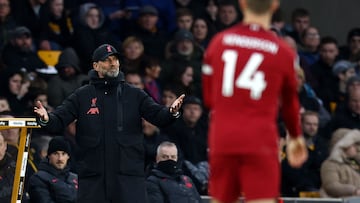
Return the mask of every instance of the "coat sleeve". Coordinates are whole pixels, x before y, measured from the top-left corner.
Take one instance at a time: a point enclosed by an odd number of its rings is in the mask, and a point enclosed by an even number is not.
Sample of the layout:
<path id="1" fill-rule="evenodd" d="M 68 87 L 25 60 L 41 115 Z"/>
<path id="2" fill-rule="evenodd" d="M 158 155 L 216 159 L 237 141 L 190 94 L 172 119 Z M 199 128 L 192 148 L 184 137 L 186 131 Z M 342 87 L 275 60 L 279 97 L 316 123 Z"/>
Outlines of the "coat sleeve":
<path id="1" fill-rule="evenodd" d="M 161 190 L 160 185 L 153 181 L 148 179 L 146 182 L 146 183 L 148 198 L 149 203 L 164 203 L 164 195 Z"/>
<path id="2" fill-rule="evenodd" d="M 141 90 L 139 90 L 140 105 L 140 110 L 142 117 L 154 125 L 158 126 L 159 127 L 164 127 L 170 125 L 175 119 L 170 112 L 169 108 L 159 104 L 154 101 L 148 94 Z"/>
<path id="3" fill-rule="evenodd" d="M 341 167 L 347 167 L 345 166 L 339 166 L 339 165 L 328 160 L 327 160 L 322 164 L 321 169 L 321 174 L 322 186 L 325 191 L 329 196 L 334 197 L 342 197 L 353 196 L 354 190 L 357 188 L 353 185 L 340 182 L 340 175 Z"/>
<path id="4" fill-rule="evenodd" d="M 49 121 L 47 125 L 45 126 L 48 131 L 58 133 L 58 132 L 62 132 L 66 127 L 78 117 L 79 101 L 80 98 L 78 98 L 79 96 L 77 92 L 79 90 L 77 90 L 67 98 L 64 101 L 61 105 L 56 108 L 53 112 L 49 113 Z"/>
<path id="5" fill-rule="evenodd" d="M 29 194 L 30 196 L 30 201 L 36 203 L 56 203 L 52 200 L 51 196 L 51 192 L 49 189 L 48 185 L 39 178 L 38 176 L 34 175 L 30 178 Z"/>

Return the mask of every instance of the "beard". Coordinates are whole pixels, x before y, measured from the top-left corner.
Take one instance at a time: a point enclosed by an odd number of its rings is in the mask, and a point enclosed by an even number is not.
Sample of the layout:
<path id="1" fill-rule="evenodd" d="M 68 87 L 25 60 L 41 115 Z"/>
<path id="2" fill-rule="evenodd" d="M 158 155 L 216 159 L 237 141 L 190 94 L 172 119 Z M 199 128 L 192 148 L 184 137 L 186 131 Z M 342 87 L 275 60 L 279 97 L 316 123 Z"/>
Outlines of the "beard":
<path id="1" fill-rule="evenodd" d="M 117 69 L 105 70 L 101 70 L 101 75 L 105 76 L 103 77 L 116 78 L 118 76 L 120 71 L 118 67 Z"/>

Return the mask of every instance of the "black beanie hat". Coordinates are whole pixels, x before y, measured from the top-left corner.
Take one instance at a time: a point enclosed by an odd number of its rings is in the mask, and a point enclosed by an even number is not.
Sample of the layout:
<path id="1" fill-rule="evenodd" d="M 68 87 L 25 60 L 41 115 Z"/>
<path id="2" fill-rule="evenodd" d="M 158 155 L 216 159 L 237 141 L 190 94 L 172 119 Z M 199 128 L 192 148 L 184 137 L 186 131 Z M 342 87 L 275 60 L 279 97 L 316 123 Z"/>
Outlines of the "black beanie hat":
<path id="1" fill-rule="evenodd" d="M 56 136 L 58 137 L 54 137 L 49 143 L 49 145 L 47 153 L 49 155 L 57 151 L 63 151 L 70 155 L 70 151 L 71 151 L 69 143 L 62 137 L 60 136 Z"/>

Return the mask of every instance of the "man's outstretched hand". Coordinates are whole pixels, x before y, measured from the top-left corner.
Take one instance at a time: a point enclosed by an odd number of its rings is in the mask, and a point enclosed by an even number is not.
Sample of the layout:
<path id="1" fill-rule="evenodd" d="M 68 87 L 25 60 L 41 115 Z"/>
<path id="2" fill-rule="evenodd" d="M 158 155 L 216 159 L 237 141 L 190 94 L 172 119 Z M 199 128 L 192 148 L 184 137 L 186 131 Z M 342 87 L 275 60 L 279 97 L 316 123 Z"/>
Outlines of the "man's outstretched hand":
<path id="1" fill-rule="evenodd" d="M 300 168 L 307 159 L 308 157 L 308 152 L 305 141 L 302 135 L 298 137 L 294 138 L 289 138 L 286 149 L 287 153 L 288 161 L 290 165 L 291 166 L 295 168 Z"/>
<path id="2" fill-rule="evenodd" d="M 176 114 L 175 113 L 179 112 L 180 109 L 183 102 L 183 100 L 185 96 L 185 94 L 183 94 L 180 96 L 171 104 L 170 109 L 170 113 Z"/>
<path id="3" fill-rule="evenodd" d="M 40 121 L 47 122 L 48 122 L 49 118 L 47 111 L 40 101 L 37 101 L 35 104 L 34 109 L 34 113 L 38 114 L 36 115 L 42 120 Z"/>

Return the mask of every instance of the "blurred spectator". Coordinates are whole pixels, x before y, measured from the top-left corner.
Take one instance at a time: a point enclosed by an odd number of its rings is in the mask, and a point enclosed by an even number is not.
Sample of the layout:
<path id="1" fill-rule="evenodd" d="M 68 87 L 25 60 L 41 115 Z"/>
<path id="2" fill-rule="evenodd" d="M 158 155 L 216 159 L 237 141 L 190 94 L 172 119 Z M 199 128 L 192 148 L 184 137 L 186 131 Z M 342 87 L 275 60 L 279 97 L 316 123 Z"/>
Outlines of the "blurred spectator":
<path id="1" fill-rule="evenodd" d="M 299 53 L 300 57 L 304 58 L 304 59 L 309 66 L 310 66 L 319 60 L 319 54 L 318 50 L 320 42 L 320 35 L 317 28 L 315 27 L 311 26 L 307 28 L 306 28 L 301 35 L 302 45 L 301 50 L 299 50 Z"/>
<path id="2" fill-rule="evenodd" d="M 144 89 L 145 88 L 143 79 L 142 79 L 141 75 L 137 72 L 127 72 L 125 75 L 125 80 L 127 83 L 132 85 L 140 89 Z"/>
<path id="3" fill-rule="evenodd" d="M 47 158 L 41 162 L 39 167 L 39 171 L 32 175 L 30 179 L 30 188 L 29 186 L 30 201 L 33 203 L 48 203 L 52 202 L 57 203 L 65 202 L 70 203 L 77 203 L 77 198 L 78 182 L 77 175 L 71 172 L 70 171 L 70 146 L 68 142 L 62 137 L 55 137 L 50 141 L 47 153 Z"/>
<path id="4" fill-rule="evenodd" d="M 2 50 L 5 45 L 9 40 L 11 38 L 10 34 L 11 35 L 10 31 L 11 31 L 16 27 L 16 23 L 11 13 L 10 1 L 8 0 L 0 0 L 0 44 L 0 50 Z"/>
<path id="5" fill-rule="evenodd" d="M 301 116 L 301 124 L 303 133 L 306 140 L 308 152 L 309 156 L 306 162 L 299 168 L 292 168 L 288 163 L 288 161 L 285 156 L 281 163 L 282 170 L 282 196 L 291 197 L 298 197 L 300 192 L 307 191 L 319 191 L 321 183 L 320 174 L 320 168 L 322 163 L 326 158 L 328 154 L 328 147 L 326 141 L 319 134 L 319 118 L 316 112 L 309 111 L 305 111 Z"/>
<path id="6" fill-rule="evenodd" d="M 33 47 L 33 39 L 32 34 L 28 28 L 21 26 L 14 29 L 12 33 L 12 37 L 5 47 L 2 53 L 2 57 L 7 68 L 12 69 L 21 70 L 19 69 L 24 69 L 28 72 L 34 72 L 38 69 L 47 67 L 47 65 L 41 60 L 37 54 L 37 50 Z"/>
<path id="7" fill-rule="evenodd" d="M 180 30 L 176 32 L 174 39 L 175 43 L 169 49 L 170 53 L 166 54 L 170 57 L 162 63 L 162 71 L 160 77 L 161 85 L 164 85 L 173 82 L 173 77 L 175 74 L 177 64 L 178 65 L 187 64 L 187 66 L 191 66 L 193 69 L 193 79 L 194 91 L 201 92 L 197 90 L 201 90 L 201 67 L 202 63 L 203 51 L 194 41 L 194 37 L 193 37 L 192 33 L 186 30 Z"/>
<path id="8" fill-rule="evenodd" d="M 180 8 L 176 10 L 176 19 L 177 29 L 184 29 L 190 31 L 190 29 L 193 23 L 194 19 L 193 15 L 191 11 L 192 10 L 190 10 L 186 8 Z"/>
<path id="9" fill-rule="evenodd" d="M 233 1 L 229 0 L 224 0 L 219 2 L 218 14 L 218 18 L 215 24 L 217 31 L 219 32 L 230 27 L 234 25 L 240 21 L 240 17 L 237 9 L 236 6 Z"/>
<path id="10" fill-rule="evenodd" d="M 284 19 L 283 12 L 279 7 L 274 13 L 271 20 L 271 30 L 275 32 L 278 36 L 283 36 L 285 35 L 284 31 L 285 23 Z"/>
<path id="11" fill-rule="evenodd" d="M 170 142 L 163 142 L 157 147 L 156 162 L 156 167 L 151 171 L 151 175 L 147 179 L 147 191 L 149 199 L 149 203 L 198 203 L 202 201 L 199 194 L 196 189 L 190 177 L 183 175 L 178 162 L 178 152 L 177 148 L 175 144 Z"/>
<path id="12" fill-rule="evenodd" d="M 49 143 L 52 138 L 51 136 L 46 135 L 43 135 L 39 136 L 32 136 L 31 141 L 31 145 L 30 143 L 31 148 L 35 151 L 36 155 L 34 160 L 34 164 L 38 167 L 41 162 L 47 158 L 47 154 Z"/>
<path id="13" fill-rule="evenodd" d="M 162 104 L 166 106 L 170 107 L 171 105 L 176 99 L 178 97 L 182 94 L 184 93 L 182 88 L 177 85 L 172 84 L 168 84 L 163 88 L 162 95 Z"/>
<path id="14" fill-rule="evenodd" d="M 161 28 L 157 27 L 157 23 L 159 19 L 159 12 L 156 8 L 152 6 L 148 5 L 141 7 L 139 11 L 139 15 L 136 22 L 129 30 L 127 36 L 135 36 L 143 41 L 144 49 L 144 53 L 149 56 L 155 57 L 161 60 L 164 58 L 164 54 L 165 46 L 168 40 L 168 33 Z"/>
<path id="15" fill-rule="evenodd" d="M 311 111 L 316 112 L 318 113 L 319 121 L 319 127 L 323 128 L 326 124 L 330 121 L 331 117 L 330 113 L 327 111 L 323 105 L 323 102 L 317 96 L 314 91 L 311 87 L 306 81 L 305 77 L 304 72 L 301 68 L 297 68 L 296 70 L 298 82 L 298 89 L 299 93 L 298 93 L 301 106 L 307 111 Z"/>
<path id="16" fill-rule="evenodd" d="M 162 130 L 162 132 L 168 135 L 170 139 L 174 141 L 179 148 L 180 160 L 184 162 L 184 173 L 192 178 L 200 194 L 207 194 L 208 168 L 208 161 L 207 155 L 208 149 L 207 141 L 208 135 L 208 120 L 203 110 L 202 101 L 198 98 L 194 96 L 187 96 L 184 101 L 182 109 L 183 109 L 183 113 L 180 120 L 179 118 L 172 126 Z"/>
<path id="17" fill-rule="evenodd" d="M 181 88 L 185 95 L 189 96 L 194 95 L 200 96 L 201 95 L 199 91 L 200 90 L 195 90 L 194 83 L 194 70 L 193 68 L 190 64 L 186 63 L 179 63 L 181 64 L 176 64 L 176 66 L 174 68 L 174 72 L 172 76 L 171 76 L 173 79 L 172 83 L 176 85 L 180 88 Z"/>
<path id="18" fill-rule="evenodd" d="M 212 26 L 215 26 L 215 22 L 217 21 L 218 15 L 218 7 L 219 5 L 218 0 L 205 0 L 207 1 L 205 7 L 206 10 L 204 16 Z"/>
<path id="19" fill-rule="evenodd" d="M 359 27 L 355 27 L 350 30 L 347 35 L 347 45 L 342 47 L 341 48 L 340 54 L 341 58 L 352 61 L 355 61 L 356 59 L 356 55 L 360 53 L 360 29 Z"/>
<path id="20" fill-rule="evenodd" d="M 200 17 L 195 19 L 191 29 L 191 31 L 194 37 L 195 42 L 203 49 L 205 50 L 210 40 L 215 33 L 214 30 L 215 30 L 213 26 L 204 18 L 203 18 Z"/>
<path id="21" fill-rule="evenodd" d="M 92 61 L 91 59 L 92 55 L 92 51 L 102 44 L 106 43 L 108 44 L 115 45 L 115 39 L 110 30 L 104 25 L 105 19 L 103 12 L 100 7 L 95 4 L 91 3 L 85 3 L 80 6 L 78 15 L 79 25 L 75 28 L 74 37 L 74 47 L 80 59 L 80 67 L 82 68 L 82 72 L 86 74 L 88 73 L 92 66 Z"/>
<path id="22" fill-rule="evenodd" d="M 74 29 L 72 20 L 69 14 L 66 13 L 64 7 L 64 0 L 48 0 L 47 5 L 48 14 L 45 18 L 41 19 L 41 29 L 39 49 L 42 50 L 62 50 L 68 46 L 72 46 L 73 42 L 73 37 Z"/>
<path id="23" fill-rule="evenodd" d="M 331 135 L 336 129 L 340 128 L 359 129 L 360 129 L 360 85 L 356 85 L 348 89 L 346 96 L 345 104 L 343 108 L 337 109 L 335 114 L 332 119 L 328 124 L 327 129 L 327 133 L 326 135 L 329 140 Z"/>
<path id="24" fill-rule="evenodd" d="M 296 55 L 296 64 L 299 64 L 301 68 L 302 69 L 303 69 L 306 79 L 309 84 L 312 84 L 314 79 L 312 75 L 312 73 L 310 67 L 306 62 L 304 58 L 299 55 L 298 50 L 298 46 L 295 41 L 291 36 L 287 35 L 286 35 L 282 37 L 281 37 L 290 47 L 295 53 Z M 277 35 L 279 34 L 277 33 L 273 33 Z"/>
<path id="25" fill-rule="evenodd" d="M 0 196 L 0 202 L 5 203 L 10 203 L 12 194 L 13 184 L 16 164 L 14 160 L 8 152 L 7 154 L 7 143 L 3 136 L 1 132 L 0 133 L 0 189 L 1 187 Z"/>
<path id="26" fill-rule="evenodd" d="M 26 116 L 34 116 L 33 109 L 37 101 L 41 101 L 44 106 L 49 112 L 53 111 L 53 107 L 48 104 L 48 98 L 47 91 L 43 89 L 36 88 L 32 88 L 29 92 L 26 97 L 27 101 L 27 110 L 25 113 Z M 33 138 L 35 133 L 36 132 L 41 129 L 34 129 L 33 132 Z"/>
<path id="27" fill-rule="evenodd" d="M 128 72 L 139 72 L 140 70 L 140 65 L 144 55 L 144 46 L 141 39 L 133 36 L 129 36 L 123 41 L 122 45 L 123 57 L 121 61 L 121 69 L 124 74 Z"/>
<path id="28" fill-rule="evenodd" d="M 142 15 L 143 9 L 151 7 L 156 9 L 158 13 L 158 15 L 157 13 L 158 19 L 156 23 L 157 27 L 167 33 L 173 33 L 176 28 L 176 8 L 173 0 L 163 0 L 159 1 L 139 0 L 133 1 L 135 0 L 124 0 L 124 4 L 125 8 L 139 8 L 141 9 L 136 12 L 132 12 L 132 17 L 138 18 L 138 17 Z"/>
<path id="29" fill-rule="evenodd" d="M 10 107 L 9 103 L 6 97 L 2 96 L 0 96 L 0 112 L 6 111 L 10 111 L 11 110 Z"/>
<path id="30" fill-rule="evenodd" d="M 37 46 L 40 35 L 41 31 L 41 20 L 46 18 L 47 13 L 48 11 L 46 5 L 47 0 L 17 0 L 15 1 L 11 1 L 11 8 L 12 14 L 15 20 L 17 25 L 24 26 L 28 28 L 31 32 L 33 35 L 34 42 Z"/>
<path id="31" fill-rule="evenodd" d="M 353 77 L 357 75 L 356 74 L 355 70 L 356 64 L 346 60 L 339 60 L 334 64 L 333 69 L 333 73 L 338 79 L 337 87 L 337 91 L 333 94 L 335 94 L 335 98 L 336 100 L 334 101 L 335 105 L 340 102 L 344 101 L 346 97 L 347 87 L 348 80 Z"/>
<path id="32" fill-rule="evenodd" d="M 150 57 L 145 57 L 142 61 L 141 65 L 140 74 L 144 83 L 144 90 L 153 98 L 155 102 L 160 103 L 161 103 L 161 90 L 160 85 L 159 85 L 157 80 L 159 77 L 161 71 L 161 67 L 159 62 L 157 59 Z"/>
<path id="33" fill-rule="evenodd" d="M 2 73 L 1 90 L 1 95 L 5 97 L 8 101 L 9 102 L 11 111 L 17 116 L 19 116 L 23 115 L 26 109 L 26 101 L 25 97 L 28 92 L 28 89 L 30 85 L 30 81 L 28 81 L 25 77 L 23 72 L 9 69 Z"/>
<path id="34" fill-rule="evenodd" d="M 156 160 L 156 153 L 158 145 L 164 141 L 169 141 L 169 138 L 165 135 L 160 133 L 160 131 L 158 127 L 152 124 L 144 119 L 142 119 L 142 125 L 144 137 L 145 160 L 145 168 L 147 169 L 151 169 Z"/>
<path id="35" fill-rule="evenodd" d="M 341 198 L 353 196 L 360 196 L 360 177 L 359 173 L 360 163 L 359 145 L 360 139 L 360 130 L 339 129 L 333 133 L 331 143 L 332 141 L 332 147 L 330 152 L 330 156 L 324 161 L 321 167 L 321 175 L 322 185 L 321 196 L 324 197 Z"/>
<path id="36" fill-rule="evenodd" d="M 76 89 L 87 83 L 89 79 L 87 75 L 82 74 L 82 72 L 80 68 L 80 64 L 78 56 L 73 48 L 67 48 L 63 51 L 59 57 L 59 61 L 55 66 L 59 74 L 49 79 L 48 84 L 48 90 L 47 92 L 50 106 L 56 107 L 62 103 L 64 99 L 72 93 Z"/>
<path id="37" fill-rule="evenodd" d="M 291 27 L 286 31 L 288 35 L 289 35 L 295 40 L 297 44 L 302 45 L 301 36 L 304 30 L 310 26 L 310 13 L 307 9 L 303 8 L 297 8 L 293 10 L 291 16 Z"/>
<path id="38" fill-rule="evenodd" d="M 325 37 L 321 39 L 319 47 L 320 58 L 315 64 L 310 67 L 311 73 L 314 79 L 308 82 L 314 89 L 316 93 L 323 102 L 324 107 L 326 108 L 328 112 L 333 113 L 334 109 L 330 107 L 332 101 L 335 101 L 335 97 L 334 94 L 338 88 L 336 86 L 338 79 L 333 73 L 333 66 L 337 60 L 338 50 L 337 40 L 332 37 Z"/>
<path id="39" fill-rule="evenodd" d="M 174 1 L 177 9 L 184 8 L 189 9 L 194 15 L 194 17 L 197 17 L 205 15 L 206 11 L 205 7 L 206 7 L 207 0 L 176 0 Z"/>
<path id="40" fill-rule="evenodd" d="M 346 109 L 348 98 L 348 93 L 349 91 L 353 91 L 354 88 L 356 88 L 360 87 L 360 76 L 356 75 L 357 76 L 353 76 L 347 80 L 345 93 L 344 98 L 343 98 L 337 103 L 333 107 L 335 110 L 335 115 L 338 111 L 342 112 L 345 107 Z"/>

